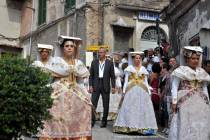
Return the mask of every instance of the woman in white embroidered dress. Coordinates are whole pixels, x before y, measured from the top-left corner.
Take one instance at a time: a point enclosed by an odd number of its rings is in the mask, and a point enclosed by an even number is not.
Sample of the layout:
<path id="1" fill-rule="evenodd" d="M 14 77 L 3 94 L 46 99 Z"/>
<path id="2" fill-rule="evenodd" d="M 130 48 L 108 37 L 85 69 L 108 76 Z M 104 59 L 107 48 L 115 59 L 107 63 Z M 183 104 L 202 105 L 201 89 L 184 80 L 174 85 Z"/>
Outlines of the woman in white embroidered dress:
<path id="1" fill-rule="evenodd" d="M 209 130 L 210 122 L 210 113 L 209 100 L 207 88 L 207 84 L 210 80 L 210 76 L 201 67 L 202 52 L 202 48 L 193 46 L 187 46 L 182 49 L 181 55 L 181 59 L 182 65 L 173 71 L 172 76 L 173 81 L 172 82 L 172 102 L 173 116 L 170 128 L 169 137 L 170 140 L 210 140 L 210 128 Z"/>
<path id="2" fill-rule="evenodd" d="M 56 55 L 62 57 L 55 57 L 55 59 L 51 70 L 56 74 L 56 81 L 52 85 L 54 90 L 52 94 L 52 98 L 54 99 L 53 106 L 50 110 L 51 116 L 52 114 L 52 119 L 44 123 L 44 129 L 40 131 L 39 138 L 40 136 L 40 140 L 83 140 L 92 140 L 91 133 L 91 103 L 90 96 L 87 91 L 83 83 L 83 79 L 89 76 L 89 72 L 86 67 L 81 61 L 77 59 L 78 57 L 78 48 L 81 42 L 80 38 L 69 37 L 65 36 L 60 37 L 61 46 L 56 50 Z"/>
<path id="3" fill-rule="evenodd" d="M 125 83 L 123 89 L 123 93 L 125 93 L 124 98 L 115 123 L 114 122 L 113 131 L 119 133 L 129 133 L 134 132 L 139 133 L 145 135 L 150 135 L 155 134 L 157 129 L 157 125 L 154 111 L 153 106 L 150 95 L 151 93 L 149 89 L 148 80 L 147 82 L 148 74 L 149 74 L 144 66 L 141 65 L 142 60 L 141 56 L 142 52 L 131 52 L 131 53 L 134 57 L 133 65 L 128 66 L 125 70 Z"/>

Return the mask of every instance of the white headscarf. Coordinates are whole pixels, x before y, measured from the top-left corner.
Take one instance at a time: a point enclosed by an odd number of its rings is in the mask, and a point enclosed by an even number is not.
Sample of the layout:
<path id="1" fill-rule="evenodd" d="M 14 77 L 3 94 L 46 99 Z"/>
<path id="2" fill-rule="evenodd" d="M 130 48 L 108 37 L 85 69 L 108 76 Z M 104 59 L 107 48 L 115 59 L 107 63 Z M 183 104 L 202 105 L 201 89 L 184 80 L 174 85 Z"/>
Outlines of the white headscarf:
<path id="1" fill-rule="evenodd" d="M 133 65 L 132 55 L 133 56 L 140 55 L 142 57 L 144 54 L 145 53 L 141 51 L 137 52 L 138 51 L 134 52 L 129 52 L 129 56 L 131 56 L 127 59 L 129 59 L 128 62 L 130 62 L 129 66 L 130 65 Z M 142 64 L 142 59 L 141 62 Z M 132 62 L 132 63 L 131 63 L 131 62 Z"/>
<path id="2" fill-rule="evenodd" d="M 44 44 L 37 44 L 37 60 L 40 61 L 41 61 L 40 51 L 43 49 L 47 49 L 49 52 L 49 57 L 51 57 L 51 54 L 53 50 L 53 46 L 52 45 Z"/>

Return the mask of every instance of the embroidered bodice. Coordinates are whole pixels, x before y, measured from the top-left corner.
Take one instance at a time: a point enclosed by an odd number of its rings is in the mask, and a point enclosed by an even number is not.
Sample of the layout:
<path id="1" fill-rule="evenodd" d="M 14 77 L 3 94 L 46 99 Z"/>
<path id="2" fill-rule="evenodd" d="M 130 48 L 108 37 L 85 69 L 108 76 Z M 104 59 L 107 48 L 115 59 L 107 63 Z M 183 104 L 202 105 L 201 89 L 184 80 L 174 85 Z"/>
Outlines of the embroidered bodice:
<path id="1" fill-rule="evenodd" d="M 144 81 L 145 77 L 145 75 L 143 74 L 139 75 L 135 73 L 131 73 L 129 76 L 128 80 L 129 82 L 133 82 L 138 83 Z"/>
<path id="2" fill-rule="evenodd" d="M 207 82 L 210 82 L 210 76 L 206 73 L 204 69 L 200 68 L 196 68 L 196 70 L 194 70 L 187 66 L 181 66 L 179 67 L 173 71 L 172 76 L 173 79 L 172 84 L 172 91 L 171 89 L 172 95 L 172 101 L 175 105 L 177 103 L 178 97 L 178 91 L 181 90 L 196 90 L 194 89 L 201 91 L 208 96 L 207 86 Z"/>
<path id="3" fill-rule="evenodd" d="M 149 87 L 147 79 L 147 75 L 149 74 L 146 69 L 145 67 L 141 66 L 142 67 L 138 70 L 135 69 L 134 66 L 131 65 L 129 66 L 125 69 L 125 81 L 124 85 L 123 90 L 124 93 L 131 88 L 136 85 L 140 85 L 142 87 L 147 91 L 150 93 Z"/>
<path id="4" fill-rule="evenodd" d="M 180 82 L 179 89 L 180 90 L 194 90 L 192 89 L 197 90 L 202 90 L 203 84 L 203 82 L 202 81 L 194 80 L 191 81 L 183 80 Z"/>

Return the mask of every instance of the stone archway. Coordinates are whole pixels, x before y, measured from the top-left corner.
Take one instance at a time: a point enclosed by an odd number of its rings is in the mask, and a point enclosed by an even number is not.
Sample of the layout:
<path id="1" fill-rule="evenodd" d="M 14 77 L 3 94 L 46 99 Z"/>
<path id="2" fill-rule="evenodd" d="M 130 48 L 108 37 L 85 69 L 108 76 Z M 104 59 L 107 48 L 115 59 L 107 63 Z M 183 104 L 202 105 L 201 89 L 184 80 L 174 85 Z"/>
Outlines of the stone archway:
<path id="1" fill-rule="evenodd" d="M 141 35 L 140 42 L 140 50 L 146 50 L 150 48 L 154 48 L 158 47 L 157 41 L 158 39 L 157 31 L 156 30 L 156 26 L 150 26 L 146 28 L 145 28 L 142 33 Z M 167 34 L 165 32 L 161 27 L 160 30 L 160 39 L 164 39 L 167 40 Z"/>
<path id="2" fill-rule="evenodd" d="M 145 29 L 144 30 L 142 33 L 141 38 L 142 40 L 153 41 L 157 41 L 158 38 L 156 28 L 155 26 L 150 26 Z M 161 27 L 160 30 L 160 39 L 164 39 L 167 40 L 167 37 L 165 32 Z"/>

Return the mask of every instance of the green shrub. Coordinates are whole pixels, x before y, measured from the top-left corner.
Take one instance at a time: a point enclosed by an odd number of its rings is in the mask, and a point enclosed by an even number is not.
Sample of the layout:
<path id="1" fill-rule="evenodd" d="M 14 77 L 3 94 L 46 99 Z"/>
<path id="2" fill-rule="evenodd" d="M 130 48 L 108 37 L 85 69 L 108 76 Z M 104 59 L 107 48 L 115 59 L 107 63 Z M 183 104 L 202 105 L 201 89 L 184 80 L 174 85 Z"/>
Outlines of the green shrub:
<path id="1" fill-rule="evenodd" d="M 51 86 L 45 86 L 50 84 L 50 76 L 42 71 L 38 68 L 32 67 L 28 65 L 27 60 L 16 56 L 7 56 L 0 58 L 0 139 L 4 137 L 10 138 L 17 138 L 22 135 L 29 136 L 36 134 L 38 132 L 38 128 L 43 128 L 43 121 L 51 118 L 50 114 L 48 110 L 52 105 L 52 100 L 50 96 L 52 91 Z"/>

